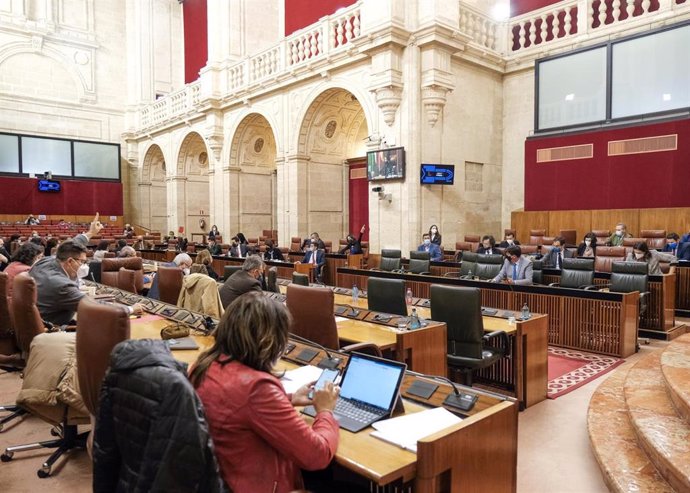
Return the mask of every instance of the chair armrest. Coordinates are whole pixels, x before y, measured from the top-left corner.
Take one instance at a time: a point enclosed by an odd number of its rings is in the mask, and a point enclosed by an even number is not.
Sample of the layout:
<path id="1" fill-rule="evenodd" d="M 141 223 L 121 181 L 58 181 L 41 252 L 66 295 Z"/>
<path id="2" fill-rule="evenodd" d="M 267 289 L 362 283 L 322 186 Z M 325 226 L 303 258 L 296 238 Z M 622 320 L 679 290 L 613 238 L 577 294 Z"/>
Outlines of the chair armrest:
<path id="1" fill-rule="evenodd" d="M 417 274 L 421 275 L 431 275 L 431 272 L 429 271 L 424 271 Z"/>
<path id="2" fill-rule="evenodd" d="M 341 351 L 348 353 L 354 352 L 358 352 L 366 354 L 373 355 L 378 357 L 382 357 L 381 351 L 379 347 L 373 343 L 364 342 L 362 343 L 356 343 L 341 347 Z"/>
<path id="3" fill-rule="evenodd" d="M 508 336 L 506 332 L 501 330 L 497 330 L 499 331 L 494 331 L 483 335 L 482 339 L 483 345 L 488 345 L 488 343 L 491 339 L 498 338 L 502 341 L 505 348 L 504 356 L 510 357 L 510 347 L 509 340 Z M 493 347 L 492 345 L 488 347 Z"/>
<path id="4" fill-rule="evenodd" d="M 450 278 L 452 277 L 457 278 L 461 277 L 459 271 L 452 271 L 444 273 L 442 277 L 446 277 Z"/>
<path id="5" fill-rule="evenodd" d="M 604 283 L 606 284 L 597 285 L 596 288 L 597 290 L 601 290 L 605 288 L 610 288 L 611 284 L 609 283 Z"/>
<path id="6" fill-rule="evenodd" d="M 556 282 L 548 284 L 549 287 L 560 287 L 560 283 L 559 282 Z"/>
<path id="7" fill-rule="evenodd" d="M 594 285 L 582 285 L 578 286 L 578 289 L 588 290 L 592 290 L 596 288 L 596 286 Z"/>
<path id="8" fill-rule="evenodd" d="M 582 289 L 587 290 L 598 290 L 598 289 L 603 286 L 597 285 L 587 285 Z"/>

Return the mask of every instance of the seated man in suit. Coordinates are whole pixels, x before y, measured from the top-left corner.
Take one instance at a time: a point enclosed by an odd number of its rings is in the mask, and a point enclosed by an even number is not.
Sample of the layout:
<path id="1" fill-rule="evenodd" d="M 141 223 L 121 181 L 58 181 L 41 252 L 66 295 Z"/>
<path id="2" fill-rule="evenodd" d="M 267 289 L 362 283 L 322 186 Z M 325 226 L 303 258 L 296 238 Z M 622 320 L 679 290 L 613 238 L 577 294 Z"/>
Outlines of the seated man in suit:
<path id="1" fill-rule="evenodd" d="M 512 233 L 507 233 L 504 239 L 499 245 L 500 248 L 507 248 L 514 245 L 520 245 L 520 242 L 516 240 L 514 234 Z"/>
<path id="2" fill-rule="evenodd" d="M 71 325 L 79 303 L 84 294 L 79 287 L 79 280 L 86 277 L 89 272 L 86 253 L 89 240 L 103 228 L 97 213 L 88 232 L 76 236 L 72 239 L 64 241 L 58 248 L 55 257 L 45 257 L 34 264 L 28 273 L 35 280 L 37 289 L 37 306 L 43 320 L 56 325 Z M 141 305 L 133 305 L 130 309 L 130 313 L 142 313 Z"/>
<path id="3" fill-rule="evenodd" d="M 352 234 L 348 234 L 347 239 L 347 244 L 341 248 L 338 252 L 340 254 L 362 254 L 363 252 L 361 242 L 362 236 L 365 231 L 365 225 L 363 225 L 357 238 L 355 238 Z"/>
<path id="4" fill-rule="evenodd" d="M 486 235 L 482 237 L 481 243 L 477 250 L 477 254 L 498 254 L 500 253 L 495 246 L 495 238 L 491 235 Z"/>
<path id="5" fill-rule="evenodd" d="M 213 237 L 209 236 L 208 249 L 209 252 L 212 256 L 217 255 L 221 255 L 222 253 L 222 249 L 220 245 L 216 242 L 215 237 L 216 236 Z"/>
<path id="6" fill-rule="evenodd" d="M 325 251 L 325 243 L 321 240 L 319 235 L 317 232 L 313 232 L 309 238 L 305 239 L 302 245 L 302 250 L 306 252 L 309 250 L 311 243 L 316 242 L 317 245 L 317 249 Z"/>
<path id="7" fill-rule="evenodd" d="M 233 257 L 246 257 L 248 250 L 247 244 L 242 242 L 238 236 L 234 236 L 231 241 L 232 241 L 231 245 L 228 251 L 227 255 Z"/>
<path id="8" fill-rule="evenodd" d="M 521 247 L 514 245 L 507 248 L 504 254 L 506 259 L 500 272 L 491 282 L 504 282 L 509 284 L 530 285 L 533 283 L 533 269 L 532 262 L 526 258 L 521 256 Z"/>
<path id="9" fill-rule="evenodd" d="M 562 268 L 562 262 L 563 258 L 573 258 L 573 253 L 565 248 L 565 238 L 558 236 L 553 239 L 552 247 L 549 251 L 543 258 L 543 265 L 545 268 L 560 269 Z"/>
<path id="10" fill-rule="evenodd" d="M 666 244 L 661 251 L 666 253 L 670 253 L 677 257 L 679 252 L 680 243 L 679 240 L 679 235 L 675 233 L 670 233 L 666 235 Z"/>
<path id="11" fill-rule="evenodd" d="M 191 257 L 186 253 L 180 253 L 175 256 L 172 262 L 159 264 L 168 267 L 176 267 L 183 271 L 184 275 L 188 275 L 193 264 Z M 159 299 L 159 277 L 155 276 L 146 297 L 153 299 Z"/>
<path id="12" fill-rule="evenodd" d="M 308 264 L 315 264 L 315 273 L 317 282 L 321 282 L 321 276 L 323 267 L 326 261 L 325 258 L 325 252 L 323 249 L 319 249 L 317 242 L 312 242 L 307 250 L 303 260 L 301 263 Z"/>
<path id="13" fill-rule="evenodd" d="M 607 241 L 607 245 L 614 246 L 622 246 L 624 238 L 629 238 L 633 236 L 627 232 L 627 226 L 623 223 L 618 223 L 615 228 L 614 232 Z"/>
<path id="14" fill-rule="evenodd" d="M 260 278 L 263 274 L 265 267 L 263 260 L 257 255 L 251 255 L 247 257 L 242 266 L 242 270 L 236 272 L 228 278 L 225 281 L 219 290 L 221 301 L 224 309 L 227 309 L 230 304 L 237 298 L 243 294 L 252 291 L 262 291 Z"/>
<path id="15" fill-rule="evenodd" d="M 284 257 L 282 253 L 279 248 L 275 246 L 272 239 L 268 239 L 265 243 L 266 245 L 266 249 L 264 253 L 264 260 L 284 261 Z"/>
<path id="16" fill-rule="evenodd" d="M 443 261 L 443 254 L 440 248 L 437 244 L 431 242 L 430 234 L 426 233 L 423 236 L 423 240 L 422 244 L 418 247 L 417 251 L 422 252 L 428 252 L 430 255 L 430 261 Z"/>

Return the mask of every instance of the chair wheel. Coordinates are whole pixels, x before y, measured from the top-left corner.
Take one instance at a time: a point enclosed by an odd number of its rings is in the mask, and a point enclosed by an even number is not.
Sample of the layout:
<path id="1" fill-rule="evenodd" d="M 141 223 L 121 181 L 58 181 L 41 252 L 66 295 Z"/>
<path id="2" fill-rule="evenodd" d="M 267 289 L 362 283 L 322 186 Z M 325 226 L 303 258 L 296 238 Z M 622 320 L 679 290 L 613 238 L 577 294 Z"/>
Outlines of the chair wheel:
<path id="1" fill-rule="evenodd" d="M 52 429 L 51 427 L 50 433 L 51 435 L 56 437 L 60 437 L 61 435 L 60 429 L 57 427 L 53 427 Z"/>
<path id="2" fill-rule="evenodd" d="M 11 452 L 7 452 L 1 455 L 0 456 L 0 460 L 3 462 L 7 462 L 11 461 L 13 457 L 13 453 Z"/>
<path id="3" fill-rule="evenodd" d="M 37 476 L 40 478 L 46 478 L 50 476 L 50 472 L 46 472 L 45 470 L 41 469 L 37 471 Z"/>

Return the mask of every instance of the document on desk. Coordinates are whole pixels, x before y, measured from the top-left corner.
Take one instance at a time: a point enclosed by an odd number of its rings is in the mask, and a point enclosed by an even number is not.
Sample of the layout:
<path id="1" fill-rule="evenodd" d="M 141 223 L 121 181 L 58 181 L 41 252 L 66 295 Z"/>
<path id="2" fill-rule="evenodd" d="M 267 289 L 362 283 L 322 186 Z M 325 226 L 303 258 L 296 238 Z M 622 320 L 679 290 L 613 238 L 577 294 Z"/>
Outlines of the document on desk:
<path id="1" fill-rule="evenodd" d="M 281 379 L 281 382 L 287 394 L 296 392 L 302 386 L 313 382 L 317 380 L 323 371 L 322 369 L 312 365 L 308 365 L 287 371 Z"/>
<path id="2" fill-rule="evenodd" d="M 336 324 L 340 322 L 351 320 L 349 318 L 336 316 L 335 318 Z"/>
<path id="3" fill-rule="evenodd" d="M 375 430 L 371 435 L 379 439 L 415 453 L 417 452 L 417 441 L 460 422 L 462 419 L 443 408 L 439 407 L 421 412 L 409 414 L 377 422 L 372 425 Z"/>

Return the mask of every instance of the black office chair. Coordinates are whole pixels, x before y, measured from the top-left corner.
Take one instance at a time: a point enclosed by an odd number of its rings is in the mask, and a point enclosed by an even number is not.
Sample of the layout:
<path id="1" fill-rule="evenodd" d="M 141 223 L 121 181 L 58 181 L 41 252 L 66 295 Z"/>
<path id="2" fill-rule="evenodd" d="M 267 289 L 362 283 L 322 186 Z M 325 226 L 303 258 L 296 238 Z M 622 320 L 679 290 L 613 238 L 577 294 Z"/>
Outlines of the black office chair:
<path id="1" fill-rule="evenodd" d="M 407 309 L 405 297 L 406 292 L 404 280 L 394 279 L 383 279 L 368 277 L 367 286 L 368 310 L 398 315 L 403 316 L 407 316 Z"/>
<path id="2" fill-rule="evenodd" d="M 381 258 L 378 270 L 385 271 L 395 271 L 400 269 L 401 265 L 401 250 L 383 249 L 381 252 Z"/>
<path id="3" fill-rule="evenodd" d="M 486 368 L 496 363 L 499 359 L 510 355 L 510 347 L 507 334 L 503 331 L 496 331 L 484 334 L 481 306 L 481 296 L 479 288 L 456 287 L 437 285 L 431 285 L 431 318 L 436 321 L 445 322 L 447 326 L 448 352 L 447 359 L 449 370 L 460 372 L 463 385 L 472 385 L 474 371 Z M 499 344 L 495 346 L 488 345 L 492 339 L 498 339 Z"/>
<path id="4" fill-rule="evenodd" d="M 484 254 L 477 254 L 476 271 L 475 276 L 477 276 L 482 280 L 490 280 L 496 277 L 500 271 L 505 259 L 504 255 L 494 254 L 490 255 Z"/>
<path id="5" fill-rule="evenodd" d="M 266 282 L 267 284 L 267 291 L 278 293 L 280 292 L 277 282 L 277 267 L 271 267 L 268 269 Z"/>
<path id="6" fill-rule="evenodd" d="M 640 292 L 639 305 L 639 318 L 643 317 L 647 310 L 647 300 L 649 295 L 648 284 L 648 264 L 644 262 L 626 261 L 614 261 L 611 265 L 611 275 L 609 284 L 601 287 L 608 287 L 611 292 L 629 293 L 636 291 Z M 636 347 L 636 351 L 639 350 L 639 341 Z M 649 343 L 649 339 L 645 339 L 645 343 Z M 637 325 L 639 330 L 639 321 Z"/>
<path id="7" fill-rule="evenodd" d="M 533 274 L 533 284 L 543 284 L 543 260 L 532 260 Z"/>
<path id="8" fill-rule="evenodd" d="M 223 280 L 225 281 L 226 280 L 236 272 L 241 270 L 243 266 L 239 265 L 225 265 L 224 268 L 224 275 Z"/>
<path id="9" fill-rule="evenodd" d="M 463 253 L 461 267 L 459 273 L 460 277 L 466 277 L 470 278 L 476 275 L 476 265 L 478 254 L 475 252 L 471 252 L 467 251 Z"/>
<path id="10" fill-rule="evenodd" d="M 552 283 L 548 286 L 557 286 L 567 288 L 583 289 L 594 288 L 594 258 L 588 259 L 564 258 L 563 260 L 560 279 L 560 283 Z"/>
<path id="11" fill-rule="evenodd" d="M 292 283 L 304 286 L 309 286 L 309 277 L 308 275 L 295 272 L 293 272 L 292 275 Z"/>
<path id="12" fill-rule="evenodd" d="M 430 253 L 428 252 L 410 251 L 410 258 L 409 263 L 408 272 L 415 274 L 422 274 L 426 275 L 430 274 Z"/>

